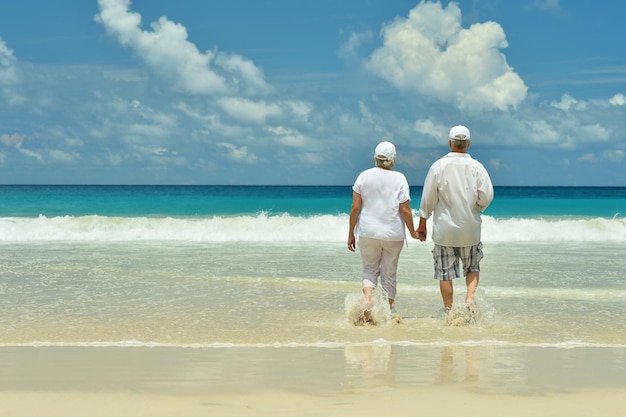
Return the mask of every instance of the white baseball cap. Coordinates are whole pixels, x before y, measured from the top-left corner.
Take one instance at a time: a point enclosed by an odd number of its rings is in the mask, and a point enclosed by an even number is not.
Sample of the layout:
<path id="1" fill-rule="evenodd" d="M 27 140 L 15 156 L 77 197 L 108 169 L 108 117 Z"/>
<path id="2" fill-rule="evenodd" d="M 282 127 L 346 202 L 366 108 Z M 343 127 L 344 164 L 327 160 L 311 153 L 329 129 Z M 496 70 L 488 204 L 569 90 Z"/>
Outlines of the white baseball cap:
<path id="1" fill-rule="evenodd" d="M 470 138 L 470 132 L 467 127 L 460 125 L 459 125 L 452 127 L 452 128 L 449 133 L 449 139 L 462 140 L 469 140 Z"/>
<path id="2" fill-rule="evenodd" d="M 382 160 L 387 160 L 391 161 L 396 159 L 396 149 L 395 145 L 387 141 L 383 141 L 378 144 L 375 149 L 374 158 Z"/>

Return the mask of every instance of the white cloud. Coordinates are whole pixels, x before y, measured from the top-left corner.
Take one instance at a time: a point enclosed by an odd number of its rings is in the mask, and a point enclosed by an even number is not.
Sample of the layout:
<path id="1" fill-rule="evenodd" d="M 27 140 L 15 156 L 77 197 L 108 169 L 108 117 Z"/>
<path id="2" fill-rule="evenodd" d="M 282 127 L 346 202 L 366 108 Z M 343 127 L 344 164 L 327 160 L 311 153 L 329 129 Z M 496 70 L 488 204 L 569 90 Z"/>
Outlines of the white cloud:
<path id="1" fill-rule="evenodd" d="M 451 103 L 464 110 L 498 109 L 505 111 L 520 104 L 526 96 L 527 86 L 506 62 L 506 57 L 498 51 L 508 46 L 505 34 L 500 25 L 494 22 L 476 23 L 465 30 L 461 25 L 461 11 L 456 3 L 451 3 L 445 8 L 438 2 L 423 2 L 410 11 L 408 18 L 398 18 L 382 29 L 383 46 L 374 51 L 366 64 L 369 69 L 402 91 L 413 91 Z"/>
<path id="2" fill-rule="evenodd" d="M 40 162 L 44 162 L 44 160 L 43 156 L 39 153 L 31 150 L 20 148 L 19 147 L 20 152 L 25 155 L 29 157 L 33 158 L 39 161 Z"/>
<path id="3" fill-rule="evenodd" d="M 1 37 L 0 40 L 0 98 L 2 98 L 5 103 L 21 105 L 26 102 L 25 98 L 15 91 L 15 87 L 20 83 L 20 76 L 18 75 L 17 62 L 12 50 L 8 48 L 8 47 Z"/>
<path id="4" fill-rule="evenodd" d="M 363 43 L 371 42 L 374 38 L 374 34 L 369 31 L 361 33 L 351 33 L 348 37 L 348 39 L 341 44 L 338 53 L 339 57 L 345 59 L 350 60 L 358 56 L 358 51 Z"/>
<path id="5" fill-rule="evenodd" d="M 48 156 L 51 160 L 55 162 L 66 163 L 72 163 L 77 161 L 80 157 L 76 154 L 70 153 L 62 150 L 54 149 L 50 149 L 46 151 Z"/>
<path id="6" fill-rule="evenodd" d="M 591 125 L 583 125 L 578 128 L 578 137 L 585 142 L 603 142 L 609 140 L 609 133 L 607 129 L 596 123 Z"/>
<path id="7" fill-rule="evenodd" d="M 308 103 L 301 101 L 295 101 L 286 101 L 284 104 L 291 114 L 293 116 L 298 120 L 304 122 L 308 122 L 309 116 L 312 110 L 313 110 L 312 106 Z"/>
<path id="8" fill-rule="evenodd" d="M 625 152 L 622 150 L 608 150 L 610 151 L 605 151 L 604 155 L 606 159 L 612 162 L 619 163 L 617 162 L 621 162 L 624 160 Z"/>
<path id="9" fill-rule="evenodd" d="M 503 166 L 502 161 L 498 159 L 492 159 L 490 160 L 489 161 L 489 165 L 492 170 L 496 171 L 500 170 Z"/>
<path id="10" fill-rule="evenodd" d="M 13 147 L 20 147 L 24 139 L 24 136 L 19 134 L 4 134 L 0 135 L 0 142 L 4 143 L 6 146 Z"/>
<path id="11" fill-rule="evenodd" d="M 521 131 L 525 132 L 524 136 L 520 139 L 525 140 L 529 140 L 530 142 L 541 143 L 558 144 L 566 141 L 561 132 L 558 131 L 556 127 L 544 120 L 535 120 L 523 123 Z"/>
<path id="12" fill-rule="evenodd" d="M 261 125 L 265 124 L 268 119 L 273 119 L 288 117 L 290 121 L 297 121 L 307 123 L 309 115 L 312 110 L 311 104 L 299 101 L 280 101 L 268 102 L 263 100 L 257 101 L 244 98 L 228 97 L 221 97 L 216 102 L 220 109 L 225 112 L 228 116 L 240 122 L 248 124 Z"/>
<path id="13" fill-rule="evenodd" d="M 626 103 L 626 97 L 624 96 L 625 95 L 620 93 L 615 95 L 609 100 L 609 103 L 615 106 L 624 106 Z"/>
<path id="14" fill-rule="evenodd" d="M 265 130 L 272 134 L 275 142 L 281 145 L 286 146 L 300 148 L 307 148 L 310 150 L 317 148 L 314 143 L 310 138 L 298 131 L 298 130 L 282 126 L 275 127 L 267 127 Z"/>
<path id="15" fill-rule="evenodd" d="M 229 143 L 221 142 L 216 145 L 223 148 L 225 148 L 228 152 L 228 157 L 233 160 L 237 162 L 252 163 L 256 162 L 258 158 L 255 154 L 249 152 L 247 146 L 238 147 Z"/>
<path id="16" fill-rule="evenodd" d="M 98 0 L 100 12 L 94 19 L 104 26 L 107 32 L 116 38 L 122 45 L 130 48 L 156 73 L 169 82 L 175 90 L 189 94 L 231 94 L 236 92 L 253 93 L 264 93 L 270 90 L 264 79 L 262 71 L 250 61 L 237 55 L 208 51 L 202 52 L 189 40 L 186 27 L 162 17 L 151 24 L 151 31 L 141 30 L 141 14 L 129 11 L 131 0 Z"/>
<path id="17" fill-rule="evenodd" d="M 414 124 L 414 130 L 418 133 L 425 135 L 437 141 L 437 143 L 441 141 L 442 138 L 445 139 L 447 132 L 446 127 L 441 124 L 437 123 L 430 119 L 424 120 L 416 120 Z"/>
<path id="18" fill-rule="evenodd" d="M 594 153 L 587 153 L 576 159 L 577 162 L 582 163 L 592 163 L 594 164 L 598 162 Z"/>
<path id="19" fill-rule="evenodd" d="M 230 116 L 242 122 L 256 124 L 264 124 L 269 117 L 279 117 L 282 113 L 280 107 L 275 103 L 255 102 L 247 99 L 228 97 L 218 99 L 218 105 Z"/>
<path id="20" fill-rule="evenodd" d="M 386 126 L 385 119 L 378 114 L 371 111 L 369 107 L 362 101 L 358 103 L 361 116 L 360 123 L 364 126 L 368 128 L 377 139 L 379 141 L 387 140 L 391 140 L 393 136 L 392 132 L 389 131 Z"/>
<path id="21" fill-rule="evenodd" d="M 174 152 L 170 152 L 168 149 L 160 147 L 158 148 L 152 149 L 151 153 L 156 156 L 165 156 L 169 154 L 175 155 L 178 153 Z"/>
<path id="22" fill-rule="evenodd" d="M 12 85 L 17 83 L 18 81 L 17 69 L 16 68 L 17 61 L 13 54 L 13 51 L 7 47 L 6 43 L 0 37 L 0 86 L 5 85 Z"/>
<path id="23" fill-rule="evenodd" d="M 16 64 L 16 60 L 13 54 L 13 51 L 6 46 L 6 44 L 2 38 L 0 38 L 0 85 L 4 84 L 5 85 L 12 84 L 17 82 L 17 74 L 15 66 Z"/>
<path id="24" fill-rule="evenodd" d="M 317 153 L 301 153 L 297 155 L 298 158 L 301 162 L 309 164 L 316 165 L 323 164 L 324 160 L 321 154 Z"/>
<path id="25" fill-rule="evenodd" d="M 550 105 L 558 109 L 568 112 L 571 110 L 584 110 L 588 105 L 583 101 L 578 100 L 566 93 L 564 94 L 559 102 L 551 102 Z"/>

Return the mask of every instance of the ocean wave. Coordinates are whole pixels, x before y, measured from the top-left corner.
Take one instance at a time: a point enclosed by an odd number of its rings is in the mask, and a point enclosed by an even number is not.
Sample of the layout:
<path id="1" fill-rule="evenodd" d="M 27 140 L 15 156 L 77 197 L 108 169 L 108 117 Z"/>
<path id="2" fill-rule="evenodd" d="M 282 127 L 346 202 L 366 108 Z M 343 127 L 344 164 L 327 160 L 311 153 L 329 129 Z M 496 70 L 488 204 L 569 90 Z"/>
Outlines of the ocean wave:
<path id="1" fill-rule="evenodd" d="M 256 215 L 224 217 L 111 217 L 95 215 L 26 218 L 22 217 L 0 217 L 0 242 L 73 241 L 134 241 L 253 242 L 343 242 L 347 237 L 348 214 L 310 216 L 274 215 L 260 213 Z M 626 242 L 626 218 L 513 218 L 505 219 L 483 216 L 483 242 L 587 242 L 591 241 L 606 242 Z M 432 230 L 430 220 L 427 225 Z"/>

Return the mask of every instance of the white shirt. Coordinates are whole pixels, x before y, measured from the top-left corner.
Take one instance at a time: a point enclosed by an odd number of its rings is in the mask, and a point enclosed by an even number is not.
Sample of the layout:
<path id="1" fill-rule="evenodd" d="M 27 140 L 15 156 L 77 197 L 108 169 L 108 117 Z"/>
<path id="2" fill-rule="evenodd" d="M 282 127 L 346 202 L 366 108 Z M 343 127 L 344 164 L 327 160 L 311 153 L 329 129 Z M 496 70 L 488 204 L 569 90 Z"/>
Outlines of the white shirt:
<path id="1" fill-rule="evenodd" d="M 354 235 L 385 240 L 396 241 L 405 239 L 405 225 L 400 213 L 399 205 L 410 200 L 409 186 L 405 176 L 399 172 L 375 167 L 364 171 L 358 176 L 353 186 L 353 191 L 361 195 L 362 205 Z"/>
<path id="2" fill-rule="evenodd" d="M 432 238 L 433 242 L 438 245 L 456 247 L 464 247 L 473 246 L 481 241 L 481 220 L 480 213 L 492 202 L 494 195 L 493 187 L 489 176 L 482 164 L 466 153 L 451 152 L 438 160 L 430 167 L 423 186 L 422 197 L 419 212 L 420 217 L 428 219 L 434 212 Z"/>

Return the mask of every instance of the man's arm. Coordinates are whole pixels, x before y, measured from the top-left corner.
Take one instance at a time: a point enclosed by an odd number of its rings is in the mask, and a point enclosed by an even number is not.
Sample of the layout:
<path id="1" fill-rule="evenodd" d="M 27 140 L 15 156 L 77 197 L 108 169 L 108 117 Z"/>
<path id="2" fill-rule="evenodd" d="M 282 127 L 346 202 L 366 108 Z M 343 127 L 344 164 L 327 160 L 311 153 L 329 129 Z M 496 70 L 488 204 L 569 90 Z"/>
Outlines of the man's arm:
<path id="1" fill-rule="evenodd" d="M 483 167 L 481 172 L 480 181 L 478 185 L 478 196 L 477 203 L 481 211 L 483 211 L 489 206 L 492 201 L 494 197 L 494 192 L 492 183 L 488 173 Z"/>

